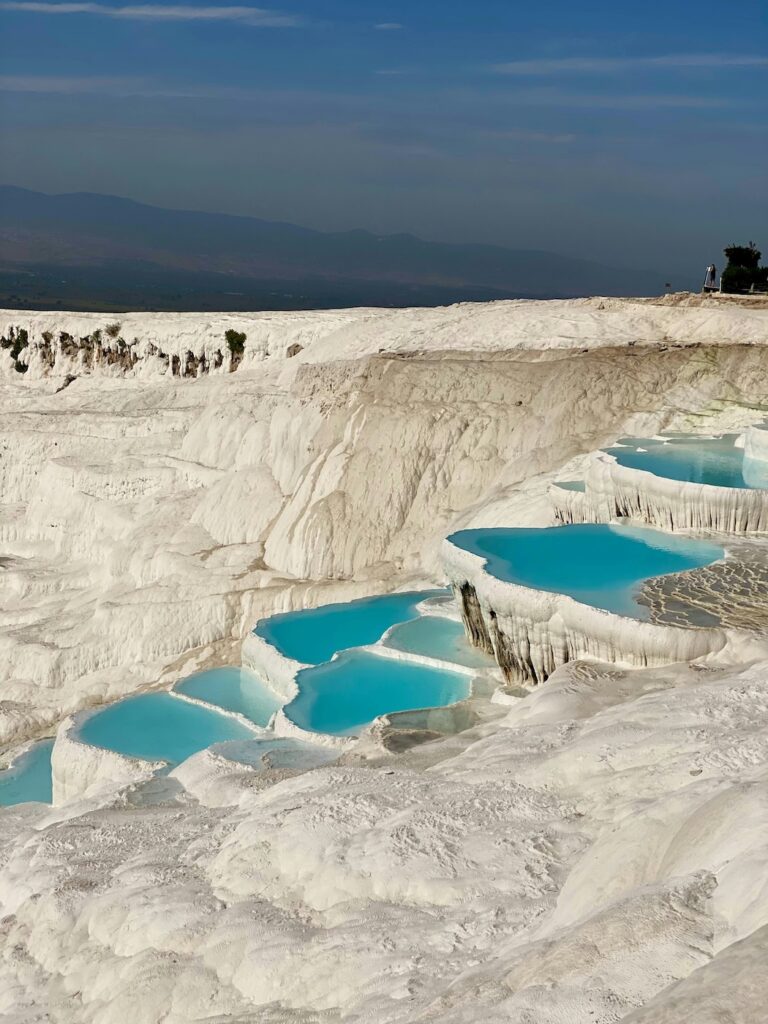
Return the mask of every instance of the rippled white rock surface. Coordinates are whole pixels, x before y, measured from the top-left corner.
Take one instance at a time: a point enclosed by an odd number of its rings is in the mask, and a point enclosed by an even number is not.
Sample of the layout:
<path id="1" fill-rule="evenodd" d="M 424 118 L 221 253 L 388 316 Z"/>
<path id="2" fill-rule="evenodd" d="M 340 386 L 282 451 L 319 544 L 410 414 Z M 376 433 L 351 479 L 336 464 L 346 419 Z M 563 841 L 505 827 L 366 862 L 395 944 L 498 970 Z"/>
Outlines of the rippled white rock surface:
<path id="1" fill-rule="evenodd" d="M 766 922 L 768 705 L 764 663 L 750 670 L 605 673 L 573 666 L 514 707 L 491 734 L 464 736 L 465 748 L 431 746 L 432 768 L 424 773 L 416 752 L 381 767 L 323 767 L 259 791 L 235 786 L 230 764 L 217 801 L 208 780 L 204 804 L 88 809 L 57 823 L 50 814 L 10 817 L 4 829 L 0 892 L 4 914 L 0 988 L 11 1020 L 29 1020 L 46 1009 L 58 1021 L 277 1020 L 363 1019 L 393 1021 L 618 1020 L 654 997 L 661 1008 L 640 1019 L 718 1019 L 720 958 L 749 954 Z M 759 1009 L 748 985 L 732 993 L 732 1010 Z M 680 1017 L 665 1016 L 664 990 L 683 979 L 687 987 L 669 990 Z M 748 982 L 765 992 L 755 953 Z M 759 1022 L 745 1012 L 733 1019 Z"/>
<path id="2" fill-rule="evenodd" d="M 0 809 L 0 1015 L 13 1024 L 115 1024 L 362 1021 L 455 1024 L 650 1021 L 762 1022 L 768 866 L 768 654 L 757 639 L 675 668 L 625 672 L 576 662 L 469 730 L 399 754 L 332 751 L 339 761 L 284 778 L 210 752 L 195 755 L 165 779 L 122 778 L 92 790 L 65 755 L 59 768 L 63 803 Z M 118 317 L 4 312 L 0 330 L 22 326 L 31 339 L 22 374 L 2 348 L 0 435 L 0 734 L 9 760 L 15 748 L 87 707 L 238 656 L 241 642 L 260 615 L 392 589 L 439 584 L 439 549 L 448 532 L 467 527 L 552 524 L 548 483 L 581 476 L 586 454 L 623 436 L 670 429 L 745 429 L 768 398 L 768 330 L 765 311 L 608 300 L 554 303 L 502 303 L 440 310 L 122 317 L 140 360 L 88 356 L 87 345 L 49 365 L 42 331 L 90 337 Z M 243 359 L 233 374 L 211 365 L 228 327 L 248 334 Z"/>

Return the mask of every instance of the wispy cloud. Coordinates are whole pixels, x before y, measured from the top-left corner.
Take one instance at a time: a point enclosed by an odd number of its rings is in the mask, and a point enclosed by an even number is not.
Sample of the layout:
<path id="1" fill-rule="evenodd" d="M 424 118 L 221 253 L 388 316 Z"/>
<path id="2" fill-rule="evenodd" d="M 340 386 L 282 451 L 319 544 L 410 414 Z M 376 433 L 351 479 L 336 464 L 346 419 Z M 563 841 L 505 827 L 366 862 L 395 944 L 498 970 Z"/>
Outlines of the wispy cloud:
<path id="1" fill-rule="evenodd" d="M 0 75 L 0 92 L 52 94 L 92 94 L 96 96 L 259 101 L 266 100 L 275 93 L 235 85 L 201 84 L 178 82 L 165 82 L 150 77 L 120 76 Z M 688 94 L 653 94 L 581 93 L 559 88 L 540 87 L 497 93 L 494 98 L 503 108 L 547 107 L 630 110 L 649 110 L 669 108 L 720 109 L 732 105 L 726 97 L 711 97 Z M 527 135 L 528 141 L 572 141 L 568 135 L 533 132 Z M 354 97 L 335 94 L 327 99 L 337 108 L 346 110 Z M 386 76 L 405 76 L 416 73 L 416 69 L 379 69 L 375 74 Z M 299 93 L 303 105 L 309 103 L 312 94 Z"/>
<path id="2" fill-rule="evenodd" d="M 727 98 L 685 94 L 640 93 L 636 94 L 596 93 L 576 93 L 569 90 L 552 88 L 542 88 L 511 92 L 506 98 L 517 106 L 544 106 L 600 109 L 638 110 L 672 108 L 708 109 L 726 107 L 731 105 Z"/>
<path id="3" fill-rule="evenodd" d="M 379 31 L 395 31 L 400 30 L 404 27 L 401 23 L 393 22 L 382 22 L 374 25 L 374 28 Z"/>
<path id="4" fill-rule="evenodd" d="M 182 5 L 177 6 L 152 4 L 119 6 L 113 7 L 102 3 L 38 2 L 23 0 L 16 2 L 6 1 L 0 3 L 1 10 L 51 15 L 94 15 L 122 19 L 166 21 L 230 21 L 255 27 L 291 27 L 300 23 L 297 16 L 251 6 L 204 6 Z"/>
<path id="5" fill-rule="evenodd" d="M 260 99 L 265 93 L 236 86 L 203 85 L 162 83 L 152 79 L 130 76 L 47 76 L 25 75 L 0 75 L 0 92 L 76 95 L 90 95 L 120 97 L 199 99 Z"/>
<path id="6" fill-rule="evenodd" d="M 634 70 L 651 69 L 720 69 L 734 67 L 768 67 L 768 58 L 760 55 L 732 54 L 679 54 L 675 55 L 618 58 L 604 57 L 577 57 L 554 59 L 518 60 L 494 65 L 493 70 L 500 74 L 524 76 L 543 76 L 569 74 L 621 73 Z"/>
<path id="7" fill-rule="evenodd" d="M 567 133 L 530 130 L 501 130 L 486 133 L 487 137 L 502 140 L 535 144 L 558 145 L 573 143 L 577 137 L 574 133 Z"/>
<path id="8" fill-rule="evenodd" d="M 139 79 L 127 77 L 88 77 L 66 76 L 6 75 L 0 75 L 0 91 L 11 92 L 53 94 L 69 94 L 92 93 L 118 95 L 126 95 L 142 86 Z"/>

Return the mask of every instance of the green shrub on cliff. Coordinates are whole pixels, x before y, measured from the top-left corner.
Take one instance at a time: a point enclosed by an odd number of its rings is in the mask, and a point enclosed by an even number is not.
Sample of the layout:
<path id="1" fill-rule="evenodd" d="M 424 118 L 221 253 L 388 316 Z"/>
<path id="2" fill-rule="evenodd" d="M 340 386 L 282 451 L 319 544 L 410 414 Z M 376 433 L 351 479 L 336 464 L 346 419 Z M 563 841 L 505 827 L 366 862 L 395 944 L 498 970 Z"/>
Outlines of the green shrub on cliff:
<path id="1" fill-rule="evenodd" d="M 229 329 L 225 332 L 225 336 L 230 352 L 234 355 L 242 355 L 245 346 L 246 336 L 245 332 L 239 332 L 233 329 Z"/>

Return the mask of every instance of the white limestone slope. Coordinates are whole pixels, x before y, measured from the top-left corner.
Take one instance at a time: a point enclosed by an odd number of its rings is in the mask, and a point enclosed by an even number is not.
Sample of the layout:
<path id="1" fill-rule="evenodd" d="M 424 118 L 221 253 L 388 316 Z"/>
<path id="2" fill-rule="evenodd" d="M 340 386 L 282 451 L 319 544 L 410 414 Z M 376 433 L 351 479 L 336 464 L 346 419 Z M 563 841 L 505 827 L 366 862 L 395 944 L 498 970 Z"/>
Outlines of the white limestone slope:
<path id="1" fill-rule="evenodd" d="M 22 741 L 96 701 L 110 700 L 213 659 L 238 657 L 239 642 L 260 615 L 427 580 L 439 570 L 440 543 L 459 517 L 494 511 L 505 522 L 521 483 L 631 428 L 658 429 L 731 397 L 756 401 L 765 393 L 765 312 L 604 300 L 463 305 L 441 310 L 363 310 L 245 315 L 2 313 L 1 337 L 27 331 L 28 345 L 17 356 L 29 372 L 15 370 L 11 348 L 0 348 L 0 557 L 0 661 L 4 671 L 0 742 Z M 134 366 L 79 355 L 45 362 L 43 331 L 61 348 L 61 337 L 99 339 L 104 352 L 112 322 L 145 354 Z M 231 327 L 246 333 L 244 358 L 234 373 L 210 370 L 196 379 L 175 376 L 148 347 L 173 355 L 190 351 L 200 367 Z M 549 505 L 526 486 L 527 515 L 542 524 L 549 522 Z M 702 366 L 701 345 L 713 346 Z"/>
<path id="2" fill-rule="evenodd" d="M 745 983 L 726 987 L 738 1024 L 757 1024 L 768 996 L 758 963 L 767 924 L 768 660 L 762 642 L 732 639 L 715 654 L 669 668 L 634 670 L 575 662 L 559 670 L 504 716 L 398 756 L 346 751 L 338 763 L 286 779 L 205 754 L 158 782 L 111 765 L 106 788 L 84 788 L 94 764 L 75 765 L 66 716 L 213 662 L 238 658 L 241 642 L 261 615 L 439 579 L 442 538 L 459 527 L 551 524 L 547 485 L 623 433 L 746 426 L 755 406 L 768 404 L 768 313 L 760 309 L 596 299 L 553 303 L 501 303 L 436 310 L 363 310 L 292 314 L 1 314 L 0 336 L 24 328 L 29 351 L 0 350 L 0 741 L 10 752 L 27 738 L 60 728 L 55 767 L 60 806 L 0 809 L 0 1017 L 9 1024 L 191 1024 L 389 1022 L 572 1024 L 719 1019 L 724 982 L 734 970 Z M 247 334 L 241 364 L 212 365 L 229 327 Z M 117 319 L 130 354 L 105 344 L 106 327 Z"/>
<path id="3" fill-rule="evenodd" d="M 324 767 L 262 789 L 245 767 L 239 784 L 230 764 L 216 795 L 210 772 L 190 774 L 196 788 L 204 785 L 205 807 L 190 801 L 142 806 L 139 793 L 110 807 L 82 807 L 76 815 L 11 816 L 1 837 L 0 902 L 4 915 L 0 957 L 0 1004 L 9 1021 L 32 1021 L 45 1012 L 55 1022 L 296 1021 L 350 1020 L 471 1024 L 477 1021 L 616 1022 L 647 1005 L 641 1020 L 718 1020 L 722 974 L 736 957 L 746 958 L 745 989 L 729 988 L 732 1020 L 758 1024 L 766 978 L 749 952 L 768 923 L 766 662 L 750 668 L 627 672 L 570 665 L 511 710 L 499 728 L 431 746 L 426 772 L 417 752 L 381 765 Z"/>

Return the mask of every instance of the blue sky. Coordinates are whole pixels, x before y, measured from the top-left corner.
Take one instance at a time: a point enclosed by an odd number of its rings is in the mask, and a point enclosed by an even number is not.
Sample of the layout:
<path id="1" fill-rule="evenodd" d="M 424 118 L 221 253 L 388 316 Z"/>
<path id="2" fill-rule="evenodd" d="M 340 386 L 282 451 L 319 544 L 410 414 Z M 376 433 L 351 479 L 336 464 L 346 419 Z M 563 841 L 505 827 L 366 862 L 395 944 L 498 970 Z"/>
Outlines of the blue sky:
<path id="1" fill-rule="evenodd" d="M 46 191 L 99 191 L 168 206 L 248 214 L 330 230 L 363 227 L 380 232 L 410 231 L 434 240 L 491 242 L 515 247 L 544 248 L 628 265 L 668 267 L 670 275 L 719 259 L 723 243 L 755 237 L 768 250 L 766 191 L 766 97 L 768 93 L 768 18 L 763 0 L 727 4 L 702 0 L 519 3 L 515 0 L 377 2 L 322 0 L 257 7 L 247 4 L 0 2 L 3 49 L 0 102 L 4 181 Z"/>

